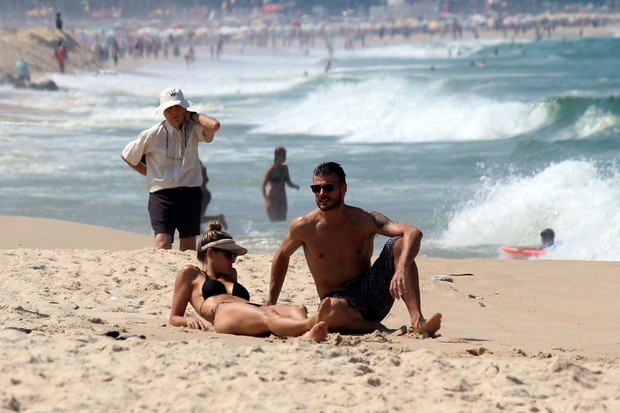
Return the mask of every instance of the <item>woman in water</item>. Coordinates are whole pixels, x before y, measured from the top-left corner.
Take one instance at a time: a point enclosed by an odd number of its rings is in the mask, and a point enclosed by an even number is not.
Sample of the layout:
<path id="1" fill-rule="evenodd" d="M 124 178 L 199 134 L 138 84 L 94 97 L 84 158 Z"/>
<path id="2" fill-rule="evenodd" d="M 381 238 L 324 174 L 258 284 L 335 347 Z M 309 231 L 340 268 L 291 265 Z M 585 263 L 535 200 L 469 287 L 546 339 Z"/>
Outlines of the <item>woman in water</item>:
<path id="1" fill-rule="evenodd" d="M 287 217 L 287 202 L 285 184 L 299 190 L 299 186 L 293 183 L 290 178 L 288 167 L 285 163 L 286 161 L 286 148 L 279 146 L 275 148 L 274 157 L 274 163 L 269 166 L 261 182 L 261 190 L 265 203 L 265 208 L 270 221 L 284 221 Z"/>
<path id="2" fill-rule="evenodd" d="M 270 333 L 280 336 L 302 336 L 317 342 L 325 339 L 328 332 L 326 324 L 323 320 L 331 310 L 331 303 L 328 299 L 322 303 L 317 313 L 309 317 L 306 307 L 302 305 L 275 305 L 267 306 L 251 303 L 249 294 L 245 287 L 237 281 L 237 272 L 233 265 L 237 256 L 247 254 L 247 249 L 235 243 L 231 236 L 222 230 L 222 225 L 216 221 L 212 221 L 202 238 L 197 249 L 197 258 L 202 264 L 200 268 L 190 264 L 184 266 L 176 276 L 169 323 L 174 326 L 206 330 L 203 319 L 211 323 L 217 333 L 221 333 L 254 336 L 262 336 Z M 188 303 L 193 307 L 200 317 L 184 316 Z"/>

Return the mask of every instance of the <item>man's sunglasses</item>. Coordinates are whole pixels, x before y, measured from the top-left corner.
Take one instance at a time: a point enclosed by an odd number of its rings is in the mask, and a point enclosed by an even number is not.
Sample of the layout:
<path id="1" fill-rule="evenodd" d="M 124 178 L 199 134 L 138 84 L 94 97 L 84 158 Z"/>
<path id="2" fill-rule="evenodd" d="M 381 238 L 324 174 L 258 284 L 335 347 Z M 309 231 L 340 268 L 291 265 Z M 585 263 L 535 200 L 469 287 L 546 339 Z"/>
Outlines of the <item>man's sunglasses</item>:
<path id="1" fill-rule="evenodd" d="M 234 262 L 236 260 L 237 256 L 232 251 L 228 250 L 220 249 L 216 248 L 212 248 L 213 250 L 213 251 L 222 253 L 227 259 Z"/>
<path id="2" fill-rule="evenodd" d="M 313 193 L 320 193 L 322 189 L 325 192 L 332 192 L 335 188 L 336 186 L 340 186 L 343 184 L 341 183 L 328 183 L 326 184 L 320 184 L 310 185 L 310 187 Z"/>

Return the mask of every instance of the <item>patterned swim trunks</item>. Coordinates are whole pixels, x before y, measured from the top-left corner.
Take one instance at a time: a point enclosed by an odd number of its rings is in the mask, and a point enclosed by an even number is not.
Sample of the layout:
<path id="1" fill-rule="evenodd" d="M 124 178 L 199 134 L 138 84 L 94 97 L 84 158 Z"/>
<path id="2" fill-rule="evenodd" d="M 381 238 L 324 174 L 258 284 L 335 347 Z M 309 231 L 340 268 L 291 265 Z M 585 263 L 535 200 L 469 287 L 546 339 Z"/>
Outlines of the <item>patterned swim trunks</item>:
<path id="1" fill-rule="evenodd" d="M 395 271 L 393 250 L 395 242 L 402 237 L 393 237 L 388 239 L 380 255 L 377 259 L 364 275 L 351 280 L 344 284 L 340 290 L 325 297 L 343 298 L 348 302 L 349 306 L 359 311 L 366 320 L 380 322 L 387 316 L 394 302 L 394 298 L 390 294 L 389 287 Z"/>

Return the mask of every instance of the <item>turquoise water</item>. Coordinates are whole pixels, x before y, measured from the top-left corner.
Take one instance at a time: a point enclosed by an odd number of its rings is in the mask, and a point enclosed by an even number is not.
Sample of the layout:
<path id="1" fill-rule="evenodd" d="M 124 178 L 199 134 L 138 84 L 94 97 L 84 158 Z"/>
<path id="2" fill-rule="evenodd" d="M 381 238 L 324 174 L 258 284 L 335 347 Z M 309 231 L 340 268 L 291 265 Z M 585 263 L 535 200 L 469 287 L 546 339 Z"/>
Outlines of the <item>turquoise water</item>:
<path id="1" fill-rule="evenodd" d="M 541 229 L 552 227 L 561 243 L 548 258 L 595 260 L 620 260 L 620 71 L 620 38 L 604 38 L 515 43 L 508 41 L 424 43 L 336 52 L 330 72 L 322 72 L 328 60 L 321 49 L 304 56 L 298 50 L 224 55 L 218 63 L 198 54 L 194 67 L 186 68 L 183 60 L 154 62 L 134 72 L 67 75 L 51 75 L 62 90 L 55 93 L 19 90 L 0 85 L 0 187 L 0 214 L 50 217 L 106 226 L 150 234 L 143 177 L 128 168 L 118 156 L 124 145 L 160 119 L 154 114 L 159 90 L 169 86 L 180 86 L 198 110 L 219 118 L 223 126 L 213 143 L 201 147 L 201 156 L 208 166 L 212 196 L 208 214 L 225 214 L 232 234 L 255 252 L 274 252 L 289 223 L 269 223 L 263 210 L 259 184 L 278 144 L 287 147 L 291 178 L 302 190 L 289 190 L 289 219 L 316 207 L 309 186 L 315 164 L 327 160 L 340 161 L 348 175 L 347 203 L 383 212 L 393 219 L 409 222 L 425 232 L 421 255 L 453 258 L 468 257 L 502 258 L 498 245 L 537 245 Z"/>

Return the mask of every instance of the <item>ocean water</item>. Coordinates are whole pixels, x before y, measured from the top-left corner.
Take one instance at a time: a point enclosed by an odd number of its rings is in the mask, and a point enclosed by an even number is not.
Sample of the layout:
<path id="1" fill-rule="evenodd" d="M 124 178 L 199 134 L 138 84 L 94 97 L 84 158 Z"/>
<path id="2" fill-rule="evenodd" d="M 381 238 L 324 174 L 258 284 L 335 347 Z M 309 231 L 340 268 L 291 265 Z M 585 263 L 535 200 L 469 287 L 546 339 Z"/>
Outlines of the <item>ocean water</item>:
<path id="1" fill-rule="evenodd" d="M 591 38 L 512 43 L 508 40 L 421 43 L 343 51 L 328 59 L 324 50 L 314 49 L 306 56 L 297 49 L 224 54 L 218 63 L 201 54 L 189 69 L 182 60 L 152 62 L 137 71 L 51 75 L 62 90 L 53 93 L 0 87 L 0 214 L 35 216 L 69 220 L 151 234 L 146 204 L 145 179 L 125 165 L 119 156 L 121 149 L 141 131 L 161 120 L 154 112 L 160 89 L 178 85 L 198 110 L 218 118 L 223 126 L 213 143 L 201 145 L 200 154 L 209 171 L 212 200 L 207 214 L 225 214 L 231 234 L 253 252 L 274 252 L 288 227 L 288 222 L 270 223 L 264 213 L 259 183 L 277 145 L 286 147 L 292 180 L 301 186 L 299 192 L 288 188 L 289 220 L 315 207 L 310 187 L 314 165 L 331 159 L 344 166 L 349 184 L 346 200 L 350 204 L 381 211 L 394 220 L 403 220 L 420 228 L 425 234 L 420 255 L 453 258 L 472 257 L 503 258 L 498 245 L 537 245 L 541 229 L 553 227 L 560 243 L 546 258 L 590 260 L 620 260 L 620 38 Z M 323 70 L 329 59 L 333 66 L 327 74 Z"/>

